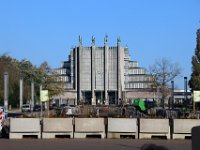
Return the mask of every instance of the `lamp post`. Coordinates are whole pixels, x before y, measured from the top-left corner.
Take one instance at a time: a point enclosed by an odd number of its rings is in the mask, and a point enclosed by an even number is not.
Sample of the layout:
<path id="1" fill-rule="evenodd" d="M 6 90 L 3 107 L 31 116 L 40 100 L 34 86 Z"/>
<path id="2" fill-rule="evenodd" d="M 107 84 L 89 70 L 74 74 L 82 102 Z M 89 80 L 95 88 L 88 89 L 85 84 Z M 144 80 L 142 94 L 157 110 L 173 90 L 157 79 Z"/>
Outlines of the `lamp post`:
<path id="1" fill-rule="evenodd" d="M 174 81 L 171 81 L 171 107 L 173 111 L 174 108 Z"/>
<path id="2" fill-rule="evenodd" d="M 184 77 L 184 99 L 187 104 L 187 77 Z"/>

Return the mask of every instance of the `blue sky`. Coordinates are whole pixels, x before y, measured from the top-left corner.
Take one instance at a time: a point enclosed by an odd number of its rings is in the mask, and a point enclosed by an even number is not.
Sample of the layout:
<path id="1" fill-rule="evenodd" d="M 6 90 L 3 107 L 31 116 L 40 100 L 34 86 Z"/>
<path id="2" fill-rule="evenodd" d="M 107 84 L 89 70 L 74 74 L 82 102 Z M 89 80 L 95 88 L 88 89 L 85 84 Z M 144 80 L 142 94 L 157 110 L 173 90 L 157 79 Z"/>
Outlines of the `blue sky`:
<path id="1" fill-rule="evenodd" d="M 38 65 L 44 61 L 48 61 L 52 67 L 59 67 L 61 62 L 67 59 L 71 47 L 78 45 L 78 36 L 81 35 L 83 39 L 83 45 L 87 46 L 91 44 L 91 38 L 93 34 L 96 39 L 96 46 L 103 46 L 103 39 L 106 33 L 108 34 L 108 42 L 110 46 L 116 45 L 117 37 L 120 36 L 122 46 L 128 45 L 130 51 L 131 59 L 139 62 L 140 66 L 147 68 L 154 63 L 156 59 L 164 57 L 175 63 L 179 63 L 182 68 L 182 72 L 181 76 L 176 78 L 175 85 L 180 88 L 183 88 L 183 76 L 190 77 L 191 71 L 191 60 L 196 44 L 196 31 L 200 26 L 200 0 L 0 0 L 0 54 L 6 53 L 20 60 L 24 58 L 30 60 L 33 64 Z"/>

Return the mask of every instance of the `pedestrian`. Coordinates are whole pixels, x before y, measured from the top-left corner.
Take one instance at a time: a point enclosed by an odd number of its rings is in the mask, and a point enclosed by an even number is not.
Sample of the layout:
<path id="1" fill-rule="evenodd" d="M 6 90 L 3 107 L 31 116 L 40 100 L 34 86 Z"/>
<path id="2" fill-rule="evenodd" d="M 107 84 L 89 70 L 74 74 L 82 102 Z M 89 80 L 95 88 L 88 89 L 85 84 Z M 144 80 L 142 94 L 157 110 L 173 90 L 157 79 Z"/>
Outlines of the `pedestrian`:
<path id="1" fill-rule="evenodd" d="M 126 110 L 124 106 L 122 108 L 122 116 L 125 117 Z"/>

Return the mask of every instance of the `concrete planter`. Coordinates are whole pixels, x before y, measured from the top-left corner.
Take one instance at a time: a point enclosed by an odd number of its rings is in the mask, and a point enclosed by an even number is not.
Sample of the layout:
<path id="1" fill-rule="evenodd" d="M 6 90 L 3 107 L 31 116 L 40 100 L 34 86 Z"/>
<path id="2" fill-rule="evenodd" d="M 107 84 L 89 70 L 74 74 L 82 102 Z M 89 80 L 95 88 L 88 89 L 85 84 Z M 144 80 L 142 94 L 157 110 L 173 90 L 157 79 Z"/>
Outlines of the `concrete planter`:
<path id="1" fill-rule="evenodd" d="M 194 119 L 174 119 L 173 122 L 173 133 L 172 135 L 173 139 L 184 139 L 188 137 L 189 137 L 193 136 L 191 134 L 192 128 L 196 126 L 200 126 L 200 120 Z"/>
<path id="2" fill-rule="evenodd" d="M 47 139 L 59 137 L 66 137 L 73 138 L 73 118 L 44 118 L 43 121 L 43 128 L 42 137 L 43 139 Z"/>
<path id="3" fill-rule="evenodd" d="M 108 125 L 107 138 L 113 138 L 130 137 L 134 137 L 136 140 L 138 137 L 138 132 L 137 119 L 127 118 L 108 118 Z"/>
<path id="4" fill-rule="evenodd" d="M 166 137 L 166 139 L 170 139 L 170 131 L 169 120 L 167 119 L 140 119 L 140 124 L 139 139 L 151 139 L 153 137 Z"/>
<path id="5" fill-rule="evenodd" d="M 74 138 L 86 138 L 92 136 L 90 137 L 94 136 L 98 136 L 98 137 L 100 136 L 101 138 L 105 138 L 105 129 L 104 118 L 75 118 L 75 125 Z"/>
<path id="6" fill-rule="evenodd" d="M 32 137 L 41 138 L 41 132 L 40 119 L 38 118 L 11 118 L 10 121 L 10 133 L 9 135 L 10 139 L 21 139 L 25 137 L 30 137 L 28 136 Z"/>

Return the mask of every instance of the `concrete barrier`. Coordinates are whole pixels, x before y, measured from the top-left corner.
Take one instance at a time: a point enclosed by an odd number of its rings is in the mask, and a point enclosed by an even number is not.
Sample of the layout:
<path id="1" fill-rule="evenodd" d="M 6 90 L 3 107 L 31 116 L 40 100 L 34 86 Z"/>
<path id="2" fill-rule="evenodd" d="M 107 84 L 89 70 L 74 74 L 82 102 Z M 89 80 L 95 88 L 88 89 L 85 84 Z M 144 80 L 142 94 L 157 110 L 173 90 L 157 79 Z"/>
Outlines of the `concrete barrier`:
<path id="1" fill-rule="evenodd" d="M 139 139 L 150 139 L 154 137 L 161 137 L 159 138 L 164 137 L 167 139 L 170 139 L 170 131 L 169 120 L 167 119 L 140 119 L 140 126 L 139 135 Z"/>
<path id="2" fill-rule="evenodd" d="M 74 138 L 81 138 L 94 137 L 98 137 L 105 138 L 105 127 L 104 118 L 75 118 L 75 125 Z"/>
<path id="3" fill-rule="evenodd" d="M 44 139 L 57 138 L 61 137 L 59 138 L 73 138 L 73 118 L 44 118 L 43 121 L 43 127 L 42 138 Z"/>
<path id="4" fill-rule="evenodd" d="M 27 137 L 41 138 L 41 130 L 40 119 L 38 118 L 11 118 L 10 121 L 10 129 L 9 138 L 12 139 L 21 139 Z"/>
<path id="5" fill-rule="evenodd" d="M 200 120 L 194 119 L 174 119 L 173 122 L 173 131 L 172 138 L 175 139 L 184 139 L 188 137 L 192 138 L 191 137 L 191 132 L 192 128 L 196 126 L 200 126 Z"/>
<path id="6" fill-rule="evenodd" d="M 107 138 L 118 138 L 129 137 L 137 139 L 138 137 L 138 132 L 137 119 L 129 118 L 108 118 L 108 125 Z"/>

